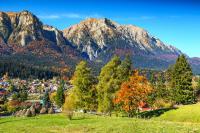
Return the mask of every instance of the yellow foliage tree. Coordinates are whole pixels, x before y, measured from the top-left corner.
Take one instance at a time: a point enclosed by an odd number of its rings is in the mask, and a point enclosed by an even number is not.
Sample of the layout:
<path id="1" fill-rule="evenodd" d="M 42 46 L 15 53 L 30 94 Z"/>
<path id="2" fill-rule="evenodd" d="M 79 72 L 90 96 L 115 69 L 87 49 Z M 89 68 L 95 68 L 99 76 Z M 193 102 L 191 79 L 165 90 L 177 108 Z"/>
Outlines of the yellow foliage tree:
<path id="1" fill-rule="evenodd" d="M 128 113 L 129 117 L 133 116 L 133 115 L 137 110 L 140 103 L 145 101 L 146 100 L 148 95 L 152 90 L 152 88 L 150 84 L 144 76 L 140 76 L 138 72 L 139 71 L 135 71 L 133 75 L 131 76 L 130 76 L 129 80 L 122 83 L 121 86 L 120 90 L 116 93 L 116 98 L 114 99 L 114 103 L 118 105 L 120 108 Z"/>

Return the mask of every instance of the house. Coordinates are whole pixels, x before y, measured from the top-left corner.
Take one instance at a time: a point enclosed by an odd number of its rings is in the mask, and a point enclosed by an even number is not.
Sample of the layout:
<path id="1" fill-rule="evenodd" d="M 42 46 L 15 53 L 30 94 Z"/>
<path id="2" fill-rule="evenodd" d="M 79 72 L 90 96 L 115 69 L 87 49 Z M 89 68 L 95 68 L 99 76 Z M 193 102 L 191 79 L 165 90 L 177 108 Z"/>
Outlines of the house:
<path id="1" fill-rule="evenodd" d="M 7 91 L 5 89 L 1 88 L 0 89 L 0 97 L 6 95 L 7 93 Z"/>
<path id="2" fill-rule="evenodd" d="M 9 83 L 4 81 L 1 81 L 0 83 L 0 87 L 7 88 L 9 85 Z"/>
<path id="3" fill-rule="evenodd" d="M 150 108 L 148 104 L 144 102 L 140 102 L 139 105 L 138 109 L 140 109 L 138 110 L 142 112 L 147 111 L 151 111 L 153 109 L 151 108 Z"/>

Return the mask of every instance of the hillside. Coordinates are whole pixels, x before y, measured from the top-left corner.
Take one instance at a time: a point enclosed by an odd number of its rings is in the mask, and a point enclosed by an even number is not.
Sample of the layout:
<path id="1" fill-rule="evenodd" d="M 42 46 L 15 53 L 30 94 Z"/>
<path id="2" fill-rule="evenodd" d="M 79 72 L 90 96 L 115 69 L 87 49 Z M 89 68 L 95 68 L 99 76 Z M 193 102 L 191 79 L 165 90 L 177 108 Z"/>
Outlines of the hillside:
<path id="1" fill-rule="evenodd" d="M 200 123 L 200 103 L 196 104 L 190 105 L 181 106 L 177 109 L 173 110 L 171 110 L 165 113 L 158 118 L 160 120 L 170 121 L 179 122 L 187 122 L 196 123 Z"/>
<path id="2" fill-rule="evenodd" d="M 49 65 L 58 64 L 64 67 L 68 67 L 72 69 L 80 60 L 86 60 L 93 64 L 96 66 L 101 66 L 107 62 L 114 54 L 124 58 L 127 54 L 131 56 L 134 66 L 138 68 L 144 68 L 160 70 L 166 69 L 169 65 L 173 64 L 178 56 L 183 53 L 178 49 L 170 45 L 167 45 L 159 39 L 148 33 L 145 29 L 132 25 L 121 25 L 106 18 L 102 19 L 90 18 L 85 20 L 62 31 L 59 30 L 51 26 L 45 25 L 38 19 L 38 17 L 28 11 L 24 11 L 20 12 L 0 12 L 0 55 L 14 58 L 13 57 L 21 55 L 25 57 L 33 56 L 38 57 L 38 61 L 42 58 L 49 58 Z M 195 73 L 200 73 L 200 58 L 188 58 Z M 30 59 L 29 63 L 34 64 Z M 52 63 L 51 59 L 54 60 Z"/>

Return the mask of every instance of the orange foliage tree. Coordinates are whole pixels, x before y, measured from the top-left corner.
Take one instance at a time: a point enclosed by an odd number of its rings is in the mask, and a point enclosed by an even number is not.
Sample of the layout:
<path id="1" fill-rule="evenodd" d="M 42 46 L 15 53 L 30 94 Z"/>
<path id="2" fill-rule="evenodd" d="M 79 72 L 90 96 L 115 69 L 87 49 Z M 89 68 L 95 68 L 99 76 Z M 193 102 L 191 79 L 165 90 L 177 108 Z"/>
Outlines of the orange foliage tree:
<path id="1" fill-rule="evenodd" d="M 122 83 L 121 86 L 120 90 L 116 93 L 116 97 L 115 97 L 114 101 L 113 101 L 116 106 L 120 107 L 121 110 L 123 110 L 128 113 L 128 116 L 131 117 L 135 114 L 138 108 L 140 102 L 144 101 L 146 100 L 148 95 L 152 90 L 152 88 L 150 84 L 144 76 L 140 76 L 138 72 L 139 71 L 135 71 L 132 76 L 130 76 L 129 80 Z"/>

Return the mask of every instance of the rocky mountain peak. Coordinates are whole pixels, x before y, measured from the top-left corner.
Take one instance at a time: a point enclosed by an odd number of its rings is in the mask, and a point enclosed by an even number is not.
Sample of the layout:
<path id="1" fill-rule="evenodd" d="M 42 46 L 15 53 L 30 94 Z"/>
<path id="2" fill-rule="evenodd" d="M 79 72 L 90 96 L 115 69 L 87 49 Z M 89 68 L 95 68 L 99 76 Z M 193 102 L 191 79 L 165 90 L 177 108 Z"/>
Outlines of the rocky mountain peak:
<path id="1" fill-rule="evenodd" d="M 1 13 L 0 17 L 1 23 L 1 25 L 0 34 L 4 35 L 3 38 L 4 41 L 10 44 L 18 44 L 24 46 L 28 44 L 30 42 L 37 39 L 41 38 L 42 34 L 42 24 L 36 16 L 31 13 L 27 11 L 21 11 L 23 12 L 15 13 L 13 12 Z"/>
<path id="2" fill-rule="evenodd" d="M 181 52 L 176 50 L 176 49 L 169 46 L 163 43 L 163 42 L 156 38 L 151 36 L 147 31 L 139 27 L 132 25 L 121 25 L 106 18 L 102 19 L 89 18 L 63 31 L 66 38 L 68 40 L 75 46 L 77 46 L 80 51 L 88 54 L 88 55 L 91 60 L 95 58 L 103 51 L 105 52 L 105 49 L 109 49 L 118 48 L 123 49 L 129 47 L 129 49 L 131 48 L 133 53 L 135 53 L 139 51 L 139 53 L 146 54 L 150 54 L 154 55 L 159 54 L 173 54 L 177 55 Z"/>
<path id="3" fill-rule="evenodd" d="M 30 12 L 25 10 L 24 11 L 16 13 L 14 12 L 0 12 L 0 25 L 2 25 L 0 28 L 0 39 L 9 44 L 16 44 L 21 46 L 25 46 L 31 42 L 45 39 L 50 41 L 58 45 L 65 44 L 65 39 L 62 34 L 62 32 L 53 27 L 44 25 L 42 23 L 37 17 Z"/>

